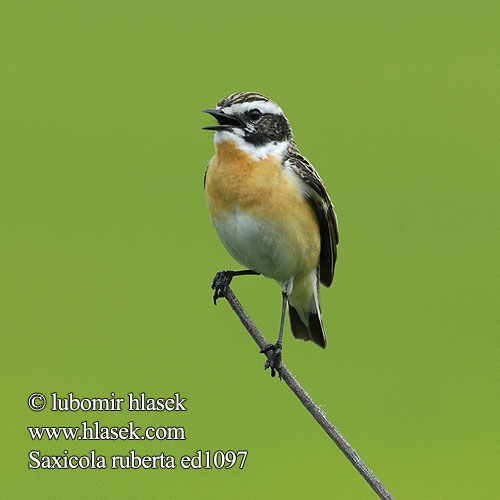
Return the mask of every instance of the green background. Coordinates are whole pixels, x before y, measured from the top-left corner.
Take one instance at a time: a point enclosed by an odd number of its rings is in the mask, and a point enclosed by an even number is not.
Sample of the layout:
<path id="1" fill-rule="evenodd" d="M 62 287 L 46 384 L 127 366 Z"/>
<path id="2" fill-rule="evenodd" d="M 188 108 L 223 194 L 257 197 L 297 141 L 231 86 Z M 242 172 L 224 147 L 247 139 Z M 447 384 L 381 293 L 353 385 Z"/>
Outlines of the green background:
<path id="1" fill-rule="evenodd" d="M 239 267 L 224 250 L 210 222 L 204 200 L 203 173 L 213 153 L 212 133 L 200 130 L 214 121 L 200 112 L 236 90 L 260 91 L 280 103 L 292 125 L 298 146 L 319 171 L 337 208 L 341 240 L 336 278 L 331 289 L 322 289 L 322 303 L 329 344 L 327 351 L 292 339 L 287 325 L 284 358 L 289 368 L 397 499 L 492 499 L 498 488 L 498 297 L 499 38 L 497 2 L 239 2 L 20 1 L 0 3 L 1 80 L 0 159 L 2 448 L 1 483 L 4 498 L 310 498 L 368 499 L 377 497 L 286 387 L 263 370 L 264 359 L 225 301 L 212 306 L 210 284 L 216 270 Z M 177 457 L 200 450 L 249 450 L 244 470 L 27 470 L 29 450 L 50 454 L 125 454 L 133 448 L 140 455 L 170 454 Z M 105 398 L 113 391 L 121 397 L 132 391 L 165 398 L 176 392 L 187 398 L 187 413 L 138 413 L 30 412 L 25 401 L 32 392 Z M 184 426 L 186 441 L 31 442 L 25 427 L 77 425 L 84 420 L 105 425 Z M 278 334 L 281 294 L 275 282 L 253 277 L 235 280 L 234 291 L 270 341 Z"/>

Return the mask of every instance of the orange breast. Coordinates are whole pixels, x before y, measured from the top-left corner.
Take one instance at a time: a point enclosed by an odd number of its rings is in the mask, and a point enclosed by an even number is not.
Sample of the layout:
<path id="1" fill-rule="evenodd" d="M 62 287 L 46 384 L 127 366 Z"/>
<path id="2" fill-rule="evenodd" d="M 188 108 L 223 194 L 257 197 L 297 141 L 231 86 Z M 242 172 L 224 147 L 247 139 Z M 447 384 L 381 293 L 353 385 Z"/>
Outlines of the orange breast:
<path id="1" fill-rule="evenodd" d="M 216 154 L 210 164 L 207 172 L 205 189 L 209 210 L 214 221 L 221 221 L 237 209 L 247 214 L 275 224 L 285 240 L 284 250 L 296 255 L 297 265 L 301 272 L 309 272 L 318 265 L 321 242 L 317 220 L 312 208 L 303 195 L 294 173 L 282 167 L 281 158 L 272 155 L 260 160 L 255 160 L 247 153 L 237 148 L 236 144 L 230 140 L 217 144 Z"/>

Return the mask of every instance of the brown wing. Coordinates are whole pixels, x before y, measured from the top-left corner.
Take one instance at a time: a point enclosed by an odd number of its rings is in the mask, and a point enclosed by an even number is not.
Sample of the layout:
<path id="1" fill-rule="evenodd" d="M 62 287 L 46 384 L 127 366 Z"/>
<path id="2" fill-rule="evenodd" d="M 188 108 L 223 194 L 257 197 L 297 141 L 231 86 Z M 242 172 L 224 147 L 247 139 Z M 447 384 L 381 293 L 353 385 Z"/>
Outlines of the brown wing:
<path id="1" fill-rule="evenodd" d="M 213 158 L 212 158 L 206 168 L 204 174 L 203 185 L 205 189 L 206 183 L 206 179 L 208 170 Z"/>
<path id="2" fill-rule="evenodd" d="M 305 193 L 317 217 L 320 230 L 321 241 L 320 264 L 320 281 L 324 286 L 329 287 L 333 281 L 335 263 L 337 258 L 337 247 L 339 240 L 337 219 L 332 203 L 324 185 L 319 175 L 310 163 L 301 155 L 297 151 L 289 150 L 286 154 L 285 161 L 285 165 L 293 169 L 296 174 L 300 176 L 307 188 Z"/>

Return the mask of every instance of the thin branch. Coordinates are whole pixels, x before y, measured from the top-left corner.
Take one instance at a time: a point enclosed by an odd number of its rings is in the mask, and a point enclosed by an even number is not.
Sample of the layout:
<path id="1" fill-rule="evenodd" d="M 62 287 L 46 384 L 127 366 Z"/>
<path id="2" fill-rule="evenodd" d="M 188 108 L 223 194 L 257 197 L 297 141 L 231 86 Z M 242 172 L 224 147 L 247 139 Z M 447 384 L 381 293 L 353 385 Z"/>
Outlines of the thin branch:
<path id="1" fill-rule="evenodd" d="M 337 429 L 328 419 L 319 407 L 302 387 L 282 361 L 277 370 L 280 376 L 294 393 L 301 402 L 363 477 L 380 498 L 384 500 L 395 500 L 348 442 L 344 438 Z M 261 333 L 247 313 L 229 286 L 225 286 L 219 293 L 219 296 L 224 296 L 261 350 L 265 348 L 270 344 Z M 265 353 L 270 361 L 273 354 L 271 350 Z"/>

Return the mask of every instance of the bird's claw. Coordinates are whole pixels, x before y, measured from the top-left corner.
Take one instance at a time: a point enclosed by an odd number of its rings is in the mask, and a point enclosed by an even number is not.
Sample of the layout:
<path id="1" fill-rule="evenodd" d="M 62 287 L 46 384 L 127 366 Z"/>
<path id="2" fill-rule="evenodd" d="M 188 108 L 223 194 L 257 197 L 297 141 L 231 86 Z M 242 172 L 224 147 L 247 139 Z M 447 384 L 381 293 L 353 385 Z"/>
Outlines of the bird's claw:
<path id="1" fill-rule="evenodd" d="M 214 305 L 217 305 L 217 300 L 220 298 L 225 296 L 224 293 L 227 287 L 229 286 L 234 275 L 234 272 L 230 271 L 221 271 L 217 272 L 213 279 L 212 283 L 211 288 L 215 290 L 213 298 Z"/>
<path id="2" fill-rule="evenodd" d="M 266 353 L 272 350 L 273 352 L 271 356 L 266 360 L 264 368 L 266 370 L 271 367 L 271 376 L 275 377 L 277 371 L 281 381 L 281 375 L 279 371 L 282 361 L 282 345 L 280 341 L 275 344 L 269 344 L 264 348 L 260 350 L 260 353 Z"/>

